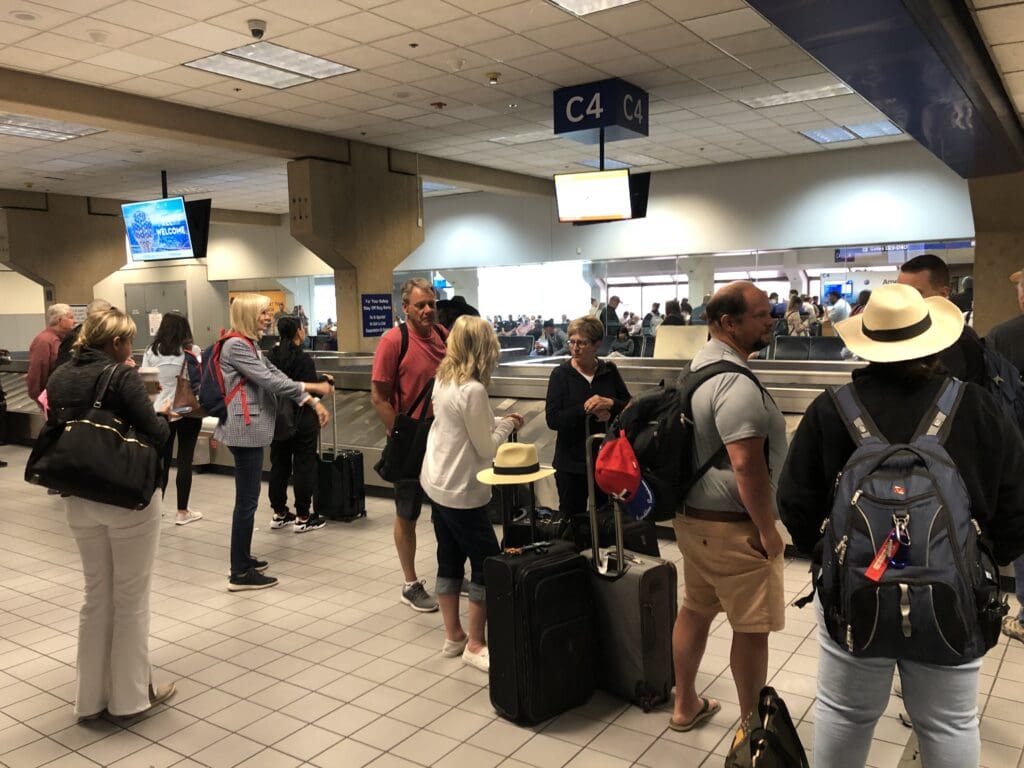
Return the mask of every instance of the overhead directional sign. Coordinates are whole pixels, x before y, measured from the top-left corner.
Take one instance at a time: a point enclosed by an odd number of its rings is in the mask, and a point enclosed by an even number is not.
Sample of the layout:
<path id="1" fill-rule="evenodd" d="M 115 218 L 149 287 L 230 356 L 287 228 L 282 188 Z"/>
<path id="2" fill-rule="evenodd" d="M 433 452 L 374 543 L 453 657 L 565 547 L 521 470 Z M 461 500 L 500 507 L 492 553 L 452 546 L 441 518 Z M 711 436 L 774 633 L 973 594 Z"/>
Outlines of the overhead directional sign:
<path id="1" fill-rule="evenodd" d="M 648 136 L 649 100 L 647 92 L 619 78 L 613 78 L 586 84 L 562 88 L 554 92 L 554 133 L 583 143 L 594 144 L 600 142 L 600 129 L 605 128 L 605 142 Z"/>

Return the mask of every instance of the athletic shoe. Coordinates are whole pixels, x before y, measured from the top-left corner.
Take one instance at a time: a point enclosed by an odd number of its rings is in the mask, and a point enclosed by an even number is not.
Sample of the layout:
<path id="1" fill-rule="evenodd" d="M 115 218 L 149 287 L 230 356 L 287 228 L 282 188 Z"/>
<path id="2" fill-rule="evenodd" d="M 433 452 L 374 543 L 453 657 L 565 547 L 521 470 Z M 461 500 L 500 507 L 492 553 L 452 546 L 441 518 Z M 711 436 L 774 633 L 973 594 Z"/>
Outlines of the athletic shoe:
<path id="1" fill-rule="evenodd" d="M 267 561 L 261 560 L 254 558 L 250 558 L 250 564 L 252 568 L 261 573 L 266 570 L 269 565 Z"/>
<path id="2" fill-rule="evenodd" d="M 467 665 L 475 668 L 485 673 L 489 673 L 489 649 L 485 645 L 478 653 L 472 653 L 467 646 L 462 655 L 463 663 Z"/>
<path id="3" fill-rule="evenodd" d="M 287 512 L 282 515 L 275 513 L 272 518 L 270 525 L 270 529 L 279 529 L 295 522 L 296 516 L 291 513 Z"/>
<path id="4" fill-rule="evenodd" d="M 420 612 L 433 612 L 438 610 L 438 603 L 426 590 L 422 580 L 416 582 L 409 586 L 404 588 L 401 594 L 401 602 Z"/>
<path id="5" fill-rule="evenodd" d="M 1008 637 L 1024 643 L 1024 625 L 1017 616 L 1009 615 L 1003 618 L 1002 625 L 1002 633 Z"/>
<path id="6" fill-rule="evenodd" d="M 327 524 L 325 519 L 314 513 L 304 520 L 300 518 L 296 518 L 293 524 L 293 532 L 300 533 L 315 530 L 323 527 Z"/>
<path id="7" fill-rule="evenodd" d="M 184 517 L 178 516 L 175 521 L 175 524 L 181 526 L 199 520 L 203 518 L 203 514 L 200 512 L 192 510 L 187 510 Z"/>
<path id="8" fill-rule="evenodd" d="M 228 591 L 234 592 L 237 591 L 264 589 L 277 585 L 278 581 L 275 577 L 266 576 L 258 571 L 254 567 L 241 574 L 232 574 L 229 580 Z"/>

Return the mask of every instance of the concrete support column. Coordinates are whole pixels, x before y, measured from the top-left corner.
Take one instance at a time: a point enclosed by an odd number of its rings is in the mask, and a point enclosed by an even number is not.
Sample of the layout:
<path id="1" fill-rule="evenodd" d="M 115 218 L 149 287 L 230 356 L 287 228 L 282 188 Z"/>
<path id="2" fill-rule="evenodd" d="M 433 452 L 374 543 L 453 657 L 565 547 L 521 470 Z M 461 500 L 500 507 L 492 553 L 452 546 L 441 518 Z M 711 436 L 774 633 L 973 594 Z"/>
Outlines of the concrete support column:
<path id="1" fill-rule="evenodd" d="M 705 257 L 687 259 L 684 263 L 689 283 L 689 301 L 692 306 L 697 306 L 702 302 L 704 294 L 714 294 L 714 268 L 711 258 Z"/>
<path id="2" fill-rule="evenodd" d="M 974 327 L 981 336 L 995 325 L 1020 314 L 1015 291 L 1009 290 L 1008 275 L 1024 266 L 1024 219 L 1020 215 L 1019 202 L 1024 196 L 1024 172 L 972 179 L 968 182 L 975 226 L 974 303 Z"/>
<path id="3" fill-rule="evenodd" d="M 377 338 L 362 336 L 361 294 L 392 294 L 392 274 L 395 267 L 423 242 L 420 185 L 418 176 L 390 170 L 388 149 L 354 143 L 348 164 L 312 159 L 293 160 L 288 166 L 291 235 L 334 268 L 336 292 L 339 350 L 371 352 L 376 348 Z"/>
<path id="4" fill-rule="evenodd" d="M 796 252 L 791 251 L 783 254 L 783 270 L 789 282 L 789 286 L 790 290 L 795 289 L 801 294 L 806 294 L 808 287 L 805 275 L 799 264 L 799 258 Z"/>

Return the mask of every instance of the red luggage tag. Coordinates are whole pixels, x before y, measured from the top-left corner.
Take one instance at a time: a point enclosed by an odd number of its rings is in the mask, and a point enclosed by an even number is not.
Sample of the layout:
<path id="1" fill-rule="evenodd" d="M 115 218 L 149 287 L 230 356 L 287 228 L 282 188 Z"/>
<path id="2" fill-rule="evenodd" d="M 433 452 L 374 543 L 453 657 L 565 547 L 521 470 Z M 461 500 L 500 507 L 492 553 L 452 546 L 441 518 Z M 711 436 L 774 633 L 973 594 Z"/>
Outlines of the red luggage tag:
<path id="1" fill-rule="evenodd" d="M 890 564 L 890 559 L 895 556 L 900 547 L 900 542 L 894 537 L 890 535 L 885 540 L 873 559 L 870 565 L 865 572 L 865 577 L 875 582 L 879 582 Z"/>

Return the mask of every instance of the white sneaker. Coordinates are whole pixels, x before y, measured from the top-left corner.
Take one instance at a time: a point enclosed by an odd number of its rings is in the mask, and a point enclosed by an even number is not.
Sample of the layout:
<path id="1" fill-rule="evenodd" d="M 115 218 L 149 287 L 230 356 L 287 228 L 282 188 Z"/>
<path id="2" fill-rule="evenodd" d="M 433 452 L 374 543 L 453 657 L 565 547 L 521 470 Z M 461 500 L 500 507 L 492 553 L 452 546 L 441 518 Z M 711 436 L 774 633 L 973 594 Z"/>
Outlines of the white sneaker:
<path id="1" fill-rule="evenodd" d="M 468 635 L 460 641 L 454 641 L 445 639 L 442 651 L 442 656 L 448 658 L 455 658 L 463 655 L 468 642 Z"/>
<path id="2" fill-rule="evenodd" d="M 486 645 L 478 653 L 472 653 L 467 646 L 462 655 L 463 663 L 479 670 L 487 674 L 489 673 L 489 650 Z"/>
<path id="3" fill-rule="evenodd" d="M 189 509 L 184 517 L 177 516 L 175 522 L 176 525 L 185 525 L 203 518 L 203 513 Z"/>

